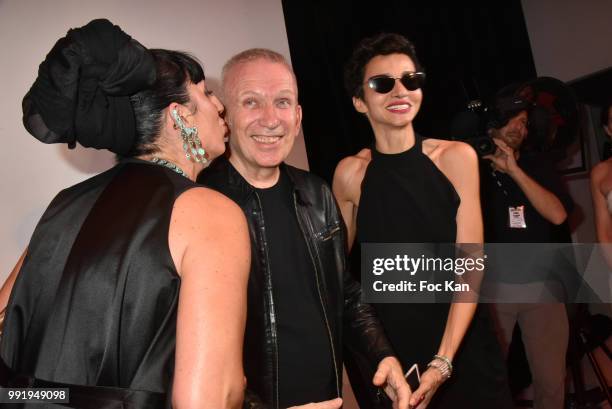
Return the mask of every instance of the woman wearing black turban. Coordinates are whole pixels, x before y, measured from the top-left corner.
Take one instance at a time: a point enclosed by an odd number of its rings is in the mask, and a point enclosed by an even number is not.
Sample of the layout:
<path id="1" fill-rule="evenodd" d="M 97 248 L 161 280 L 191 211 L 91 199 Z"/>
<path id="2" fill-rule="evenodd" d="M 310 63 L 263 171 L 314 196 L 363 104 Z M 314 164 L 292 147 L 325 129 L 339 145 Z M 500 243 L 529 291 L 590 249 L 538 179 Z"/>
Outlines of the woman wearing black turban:
<path id="1" fill-rule="evenodd" d="M 62 405 L 78 408 L 128 407 L 137 408 L 179 407 L 220 408 L 240 406 L 243 392 L 242 349 L 246 303 L 245 296 L 250 254 L 248 232 L 242 211 L 227 198 L 192 182 L 208 161 L 224 152 L 227 127 L 221 116 L 224 107 L 207 88 L 201 65 L 187 54 L 165 50 L 147 50 L 107 20 L 95 20 L 58 41 L 40 67 L 38 77 L 23 101 L 25 128 L 45 143 L 65 143 L 112 150 L 120 159 L 115 167 L 59 193 L 42 216 L 28 247 L 0 293 L 0 308 L 8 303 L 0 351 L 0 385 L 16 388 L 69 388 L 69 402 Z"/>

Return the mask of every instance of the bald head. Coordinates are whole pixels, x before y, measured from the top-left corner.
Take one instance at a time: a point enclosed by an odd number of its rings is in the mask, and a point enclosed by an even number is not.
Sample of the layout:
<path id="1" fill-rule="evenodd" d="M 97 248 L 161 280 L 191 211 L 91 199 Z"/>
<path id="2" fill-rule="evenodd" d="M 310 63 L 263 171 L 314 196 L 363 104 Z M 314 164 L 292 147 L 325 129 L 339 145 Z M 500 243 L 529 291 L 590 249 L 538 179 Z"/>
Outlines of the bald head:
<path id="1" fill-rule="evenodd" d="M 263 62 L 276 63 L 284 66 L 293 78 L 295 86 L 295 91 L 297 96 L 297 83 L 295 75 L 291 66 L 283 55 L 273 50 L 262 48 L 251 48 L 243 51 L 235 55 L 228 60 L 223 67 L 222 72 L 222 85 L 225 98 L 229 98 L 231 94 L 234 76 L 241 66 L 251 63 Z"/>
<path id="2" fill-rule="evenodd" d="M 298 103 L 295 75 L 285 58 L 274 51 L 263 49 L 251 49 L 238 54 L 230 59 L 223 68 L 223 91 L 227 110 L 226 119 L 230 129 L 231 162 L 242 175 L 254 186 L 265 187 L 268 182 L 275 183 L 278 176 L 278 167 L 287 157 L 299 132 L 301 121 L 301 108 Z M 271 177 L 262 184 L 262 172 Z"/>
<path id="3" fill-rule="evenodd" d="M 222 72 L 222 81 L 225 82 L 229 72 L 236 66 L 241 64 L 258 60 L 263 60 L 269 62 L 278 63 L 284 65 L 291 73 L 295 77 L 292 68 L 283 55 L 275 51 L 263 48 L 251 48 L 243 51 L 235 55 L 228 60 L 223 67 Z"/>

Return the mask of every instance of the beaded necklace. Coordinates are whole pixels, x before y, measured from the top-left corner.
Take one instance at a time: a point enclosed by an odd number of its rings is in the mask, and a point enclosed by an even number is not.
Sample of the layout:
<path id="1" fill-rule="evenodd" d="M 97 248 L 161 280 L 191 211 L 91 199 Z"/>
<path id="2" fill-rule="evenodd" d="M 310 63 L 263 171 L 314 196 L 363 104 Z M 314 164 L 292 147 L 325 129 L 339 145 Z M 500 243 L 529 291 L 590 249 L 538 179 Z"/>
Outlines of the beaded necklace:
<path id="1" fill-rule="evenodd" d="M 173 163 L 164 159 L 161 159 L 157 157 L 153 157 L 150 161 L 151 162 L 158 165 L 166 167 L 183 176 L 184 177 L 189 178 L 187 175 L 180 167 Z"/>

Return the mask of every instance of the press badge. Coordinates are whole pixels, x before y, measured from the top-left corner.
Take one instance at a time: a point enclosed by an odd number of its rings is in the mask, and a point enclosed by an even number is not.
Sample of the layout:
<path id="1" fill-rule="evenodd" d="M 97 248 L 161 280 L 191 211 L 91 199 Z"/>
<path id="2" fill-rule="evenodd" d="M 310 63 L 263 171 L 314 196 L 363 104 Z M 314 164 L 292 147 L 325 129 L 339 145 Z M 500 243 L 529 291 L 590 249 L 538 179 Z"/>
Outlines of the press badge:
<path id="1" fill-rule="evenodd" d="M 508 210 L 509 210 L 509 228 L 527 228 L 526 224 L 524 210 L 524 206 L 518 206 L 514 207 L 510 206 Z"/>

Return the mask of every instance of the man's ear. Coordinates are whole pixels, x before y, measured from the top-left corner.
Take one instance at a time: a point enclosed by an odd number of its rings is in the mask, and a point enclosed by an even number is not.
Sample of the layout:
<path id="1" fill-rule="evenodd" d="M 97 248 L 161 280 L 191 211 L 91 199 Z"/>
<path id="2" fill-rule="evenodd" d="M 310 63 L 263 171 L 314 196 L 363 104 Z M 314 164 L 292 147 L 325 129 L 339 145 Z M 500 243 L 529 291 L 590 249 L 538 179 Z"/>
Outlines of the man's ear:
<path id="1" fill-rule="evenodd" d="M 302 115 L 302 109 L 301 105 L 298 104 L 296 107 L 296 117 L 297 127 L 298 131 L 301 127 Z"/>
<path id="2" fill-rule="evenodd" d="M 357 111 L 365 115 L 368 111 L 367 107 L 365 103 L 361 98 L 357 97 L 353 97 L 352 100 L 354 106 Z"/>
<path id="3" fill-rule="evenodd" d="M 603 127 L 606 134 L 611 138 L 612 138 L 612 128 L 610 126 L 606 125 L 603 126 Z"/>

